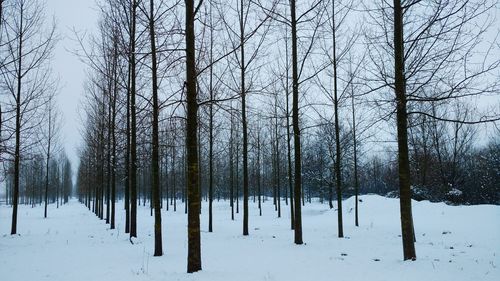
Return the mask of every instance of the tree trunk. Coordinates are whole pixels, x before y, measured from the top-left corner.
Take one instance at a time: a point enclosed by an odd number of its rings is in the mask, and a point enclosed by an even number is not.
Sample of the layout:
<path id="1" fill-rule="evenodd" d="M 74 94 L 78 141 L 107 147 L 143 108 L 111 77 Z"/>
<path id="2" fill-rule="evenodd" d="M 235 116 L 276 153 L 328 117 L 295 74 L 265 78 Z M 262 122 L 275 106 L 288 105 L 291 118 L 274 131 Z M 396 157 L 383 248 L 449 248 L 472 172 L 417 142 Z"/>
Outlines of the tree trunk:
<path id="1" fill-rule="evenodd" d="M 257 134 L 257 178 L 258 196 L 258 200 L 259 216 L 262 216 L 262 212 L 261 187 L 261 150 L 260 131 L 260 127 L 259 130 Z"/>
<path id="2" fill-rule="evenodd" d="M 51 151 L 51 143 L 52 115 L 51 109 L 49 106 L 48 123 L 48 129 L 49 127 L 48 136 L 47 150 L 46 159 L 46 165 L 45 186 L 45 195 L 44 218 L 47 218 L 47 214 L 48 196 L 49 176 L 49 167 Z"/>
<path id="3" fill-rule="evenodd" d="M 240 3 L 241 12 L 240 17 L 240 33 L 241 67 L 241 89 L 242 111 L 242 119 L 243 141 L 243 236 L 249 235 L 248 224 L 248 211 L 248 200 L 249 194 L 248 187 L 249 189 L 248 168 L 248 133 L 247 128 L 246 105 L 246 97 L 245 74 L 246 69 L 245 62 L 244 35 L 244 17 L 243 0 L 241 0 Z"/>
<path id="4" fill-rule="evenodd" d="M 286 58 L 287 63 L 286 86 L 286 116 L 287 138 L 287 145 L 288 177 L 289 190 L 290 202 L 290 225 L 292 230 L 294 230 L 294 201 L 292 173 L 291 153 L 291 149 L 290 140 L 291 142 L 290 133 L 289 110 L 289 96 L 288 87 L 289 89 L 288 82 L 288 46 L 286 46 Z"/>
<path id="5" fill-rule="evenodd" d="M 239 187 L 240 182 L 239 163 L 240 158 L 239 157 L 240 154 L 239 149 L 239 142 L 236 142 L 236 183 L 236 211 L 237 215 L 239 212 L 239 198 L 240 192 L 239 194 L 240 189 L 240 185 Z"/>
<path id="6" fill-rule="evenodd" d="M 278 217 L 279 219 L 281 216 L 281 202 L 280 197 L 281 199 L 280 188 L 280 161 L 279 144 L 278 123 L 278 115 L 277 108 L 278 106 L 277 95 L 276 93 L 275 100 L 275 112 L 276 120 L 275 124 L 276 152 L 276 183 L 276 198 Z"/>
<path id="7" fill-rule="evenodd" d="M 234 176 L 234 158 L 233 160 L 234 154 L 234 122 L 233 111 L 231 110 L 231 117 L 230 122 L 231 120 L 230 131 L 230 137 L 229 158 L 230 164 L 229 162 L 230 168 L 230 198 L 231 216 L 231 220 L 235 221 L 234 220 L 234 187 L 235 183 Z M 231 105 L 231 109 L 232 109 L 232 103 Z"/>
<path id="8" fill-rule="evenodd" d="M 128 68 L 127 95 L 126 108 L 127 106 L 126 113 L 126 119 L 127 117 L 126 126 L 126 142 L 125 173 L 125 181 L 124 185 L 125 189 L 124 191 L 125 223 L 125 233 L 130 233 L 130 182 L 131 184 L 130 177 L 131 170 L 130 161 L 130 146 L 131 142 L 130 127 L 130 107 L 131 85 L 131 65 L 129 62 Z"/>
<path id="9" fill-rule="evenodd" d="M 357 148 L 356 127 L 355 111 L 354 94 L 354 90 L 351 81 L 351 87 L 352 91 L 351 96 L 352 114 L 353 130 L 353 150 L 354 172 L 354 176 L 355 198 L 355 226 L 359 226 L 359 218 L 358 207 L 359 199 L 358 201 L 359 189 L 358 164 L 357 159 Z"/>
<path id="10" fill-rule="evenodd" d="M 208 231 L 213 233 L 213 213 L 212 209 L 213 199 L 213 140 L 214 142 L 213 129 L 214 116 L 213 109 L 214 96 L 213 83 L 213 36 L 212 13 L 212 7 L 210 2 L 210 38 L 210 48 L 209 52 L 210 60 L 210 65 L 209 69 L 210 73 L 209 82 L 209 92 L 210 96 L 209 111 L 209 190 L 208 194 L 209 206 L 209 227 Z"/>
<path id="11" fill-rule="evenodd" d="M 171 200 L 171 204 L 173 204 L 173 211 L 176 212 L 177 193 L 176 176 L 175 164 L 177 163 L 175 162 L 176 156 L 176 150 L 175 143 L 172 147 L 172 158 L 173 180 L 172 191 Z"/>
<path id="12" fill-rule="evenodd" d="M 159 171 L 159 125 L 159 112 L 158 93 L 157 70 L 157 61 L 155 37 L 154 4 L 154 0 L 150 0 L 149 28 L 151 48 L 152 78 L 152 100 L 153 104 L 152 137 L 152 181 L 154 214 L 154 227 L 155 237 L 154 256 L 162 256 L 163 252 L 162 247 L 162 230 L 161 217 L 160 194 Z"/>
<path id="13" fill-rule="evenodd" d="M 401 0 L 394 0 L 394 41 L 395 63 L 395 89 L 397 108 L 396 114 L 397 118 L 398 152 L 399 180 L 401 222 L 404 260 L 415 260 L 416 256 L 414 244 L 414 236 L 412 216 L 410 180 L 407 122 L 407 103 L 405 90 L 404 61 L 403 21 L 403 10 L 401 4 Z"/>
<path id="14" fill-rule="evenodd" d="M 338 103 L 339 103 L 337 91 L 337 69 L 336 46 L 336 38 L 335 15 L 335 4 L 332 5 L 333 35 L 333 53 L 334 87 L 334 108 L 335 130 L 335 141 L 336 149 L 335 170 L 336 186 L 337 194 L 337 200 L 338 228 L 338 237 L 341 238 L 343 237 L 343 229 L 342 206 L 342 189 L 341 168 L 341 164 L 340 131 L 340 127 L 338 114 L 339 108 Z"/>
<path id="15" fill-rule="evenodd" d="M 131 110 L 130 108 L 131 118 L 131 134 L 130 155 L 131 159 L 130 176 L 130 188 L 131 194 L 130 199 L 131 203 L 130 212 L 130 237 L 137 237 L 137 144 L 136 137 L 137 139 L 136 124 L 136 64 L 135 49 L 136 41 L 135 37 L 136 27 L 136 14 L 137 4 L 136 0 L 132 0 L 131 15 L 131 22 L 130 45 L 131 51 L 130 55 L 131 75 L 131 91 L 130 102 Z"/>
<path id="16" fill-rule="evenodd" d="M 190 273 L 196 272 L 202 269 L 201 264 L 200 227 L 200 219 L 199 215 L 201 206 L 199 188 L 199 178 L 197 133 L 198 111 L 196 83 L 195 39 L 194 24 L 195 19 L 194 0 L 185 0 L 186 16 L 186 91 L 187 106 L 186 121 L 186 143 L 187 155 L 186 159 L 187 171 L 187 182 L 186 187 L 187 191 L 188 211 L 188 251 L 187 272 Z"/>
<path id="17" fill-rule="evenodd" d="M 298 70 L 297 33 L 296 4 L 296 0 L 290 0 L 291 18 L 292 61 L 292 117 L 294 140 L 294 153 L 295 151 L 294 159 L 295 163 L 294 186 L 295 205 L 294 238 L 295 244 L 303 244 L 302 233 L 301 208 L 301 195 L 302 189 L 301 182 L 302 184 L 301 173 L 301 143 L 300 138 L 299 115 L 299 105 L 298 101 L 299 97 L 299 92 L 298 88 L 299 84 Z"/>
<path id="18" fill-rule="evenodd" d="M 18 57 L 17 82 L 16 107 L 16 116 L 15 139 L 14 169 L 13 205 L 12 222 L 11 229 L 11 235 L 16 234 L 17 232 L 17 215 L 19 195 L 20 175 L 20 146 L 21 124 L 21 102 L 22 68 L 23 32 L 22 34 L 24 20 L 23 13 L 23 9 L 21 9 L 20 18 L 20 25 L 19 29 L 21 32 L 17 35 L 19 36 Z"/>
<path id="19" fill-rule="evenodd" d="M 114 41 L 113 70 L 113 81 L 114 85 L 113 87 L 112 110 L 112 124 L 111 128 L 112 144 L 112 160 L 111 167 L 112 165 L 111 174 L 111 223 L 110 228 L 115 230 L 115 223 L 116 211 L 115 207 L 116 195 L 116 142 L 117 144 L 115 128 L 116 124 L 116 104 L 118 92 L 117 64 L 118 56 L 118 44 L 116 34 L 114 34 Z"/>
<path id="20" fill-rule="evenodd" d="M 107 154 L 106 158 L 107 166 L 107 171 L 106 175 L 107 179 L 106 190 L 106 224 L 110 223 L 111 208 L 110 204 L 111 198 L 111 176 L 110 178 L 111 170 L 111 122 L 112 116 L 111 118 L 112 103 L 111 99 L 112 91 L 111 81 L 109 81 L 110 86 L 108 90 L 108 97 L 109 95 L 108 103 L 107 138 Z"/>

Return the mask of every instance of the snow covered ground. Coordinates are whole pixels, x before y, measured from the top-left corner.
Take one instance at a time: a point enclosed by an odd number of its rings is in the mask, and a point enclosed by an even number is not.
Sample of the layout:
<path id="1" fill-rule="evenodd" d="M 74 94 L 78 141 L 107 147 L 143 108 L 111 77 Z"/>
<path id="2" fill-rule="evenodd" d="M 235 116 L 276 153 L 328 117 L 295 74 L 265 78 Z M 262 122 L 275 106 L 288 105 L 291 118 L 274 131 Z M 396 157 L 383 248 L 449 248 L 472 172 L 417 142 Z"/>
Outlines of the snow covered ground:
<path id="1" fill-rule="evenodd" d="M 402 262 L 398 200 L 373 195 L 361 196 L 360 211 L 360 227 L 354 227 L 353 198 L 344 201 L 344 232 L 347 238 L 337 239 L 336 211 L 329 209 L 327 204 L 306 204 L 303 210 L 304 246 L 293 245 L 293 232 L 289 230 L 289 210 L 283 201 L 283 218 L 277 218 L 270 200 L 265 203 L 262 217 L 258 217 L 257 207 L 250 204 L 250 236 L 242 237 L 241 213 L 231 222 L 228 203 L 221 201 L 214 205 L 214 233 L 206 232 L 208 218 L 204 209 L 202 217 L 202 259 L 203 271 L 193 274 L 185 274 L 187 249 L 186 232 L 186 217 L 180 202 L 177 212 L 163 211 L 164 257 L 153 257 L 153 218 L 149 216 L 149 207 L 140 207 L 138 213 L 138 241 L 133 246 L 123 232 L 124 213 L 120 211 L 117 216 L 117 230 L 113 230 L 82 205 L 75 201 L 56 210 L 55 205 L 49 206 L 49 219 L 43 219 L 43 207 L 20 206 L 18 225 L 20 235 L 10 236 L 11 208 L 0 206 L 0 279 L 4 281 L 24 281 L 59 280 L 63 281 L 130 280 L 249 280 L 324 281 L 389 280 L 475 280 L 500 280 L 500 206 L 448 206 L 442 203 L 414 202 L 417 260 Z"/>

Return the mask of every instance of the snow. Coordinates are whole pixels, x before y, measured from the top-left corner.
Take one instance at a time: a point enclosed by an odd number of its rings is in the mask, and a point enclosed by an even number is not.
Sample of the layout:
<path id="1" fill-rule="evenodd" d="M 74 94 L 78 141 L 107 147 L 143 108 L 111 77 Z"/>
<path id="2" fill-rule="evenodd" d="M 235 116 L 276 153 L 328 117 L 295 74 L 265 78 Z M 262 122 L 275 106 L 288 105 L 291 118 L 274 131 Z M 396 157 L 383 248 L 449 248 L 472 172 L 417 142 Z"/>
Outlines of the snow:
<path id="1" fill-rule="evenodd" d="M 242 236 L 241 213 L 231 222 L 229 203 L 222 201 L 214 203 L 214 233 L 206 233 L 208 220 L 205 203 L 202 216 L 202 271 L 194 274 L 185 274 L 187 249 L 186 232 L 186 217 L 180 202 L 176 213 L 162 210 L 164 247 L 164 257 L 153 257 L 153 218 L 149 214 L 149 207 L 138 207 L 138 238 L 133 246 L 123 231 L 124 213 L 120 210 L 117 215 L 117 230 L 113 230 L 82 205 L 75 201 L 56 209 L 54 205 L 49 206 L 49 219 L 43 219 L 43 207 L 20 206 L 18 222 L 19 235 L 10 236 L 11 208 L 0 205 L 0 275 L 2 281 L 81 280 L 222 280 L 287 280 L 333 280 L 337 281 L 376 280 L 500 280 L 500 206 L 487 205 L 469 206 L 448 206 L 443 203 L 413 202 L 416 237 L 417 261 L 402 261 L 398 200 L 374 195 L 360 196 L 360 227 L 354 227 L 353 198 L 344 201 L 344 232 L 347 238 L 337 239 L 336 211 L 328 209 L 328 204 L 312 203 L 303 207 L 303 229 L 305 245 L 293 245 L 293 233 L 290 229 L 289 208 L 282 203 L 283 218 L 277 218 L 271 200 L 264 203 L 263 217 L 259 217 L 256 205 L 250 203 L 250 237 Z"/>
<path id="2" fill-rule="evenodd" d="M 453 196 L 460 196 L 464 193 L 462 191 L 456 188 L 452 188 L 447 194 Z"/>

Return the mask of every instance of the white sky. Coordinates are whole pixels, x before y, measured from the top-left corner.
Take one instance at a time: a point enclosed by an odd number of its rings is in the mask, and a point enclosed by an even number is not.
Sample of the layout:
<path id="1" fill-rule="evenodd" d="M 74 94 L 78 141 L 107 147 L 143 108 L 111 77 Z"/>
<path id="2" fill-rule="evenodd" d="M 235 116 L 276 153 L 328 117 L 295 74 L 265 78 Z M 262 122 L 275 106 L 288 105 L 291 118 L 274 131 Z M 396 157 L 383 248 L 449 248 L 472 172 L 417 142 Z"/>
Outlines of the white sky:
<path id="1" fill-rule="evenodd" d="M 72 163 L 73 169 L 76 173 L 78 162 L 77 148 L 79 147 L 81 138 L 80 132 L 81 124 L 79 109 L 83 96 L 83 84 L 85 77 L 85 66 L 71 51 L 78 49 L 79 45 L 75 39 L 76 37 L 73 31 L 92 33 L 95 29 L 98 15 L 95 0 L 46 0 L 46 14 L 49 19 L 53 16 L 56 20 L 57 32 L 60 36 L 60 40 L 56 46 L 52 63 L 55 72 L 60 78 L 60 90 L 58 98 L 58 106 L 62 112 L 63 126 L 61 134 L 61 141 Z"/>

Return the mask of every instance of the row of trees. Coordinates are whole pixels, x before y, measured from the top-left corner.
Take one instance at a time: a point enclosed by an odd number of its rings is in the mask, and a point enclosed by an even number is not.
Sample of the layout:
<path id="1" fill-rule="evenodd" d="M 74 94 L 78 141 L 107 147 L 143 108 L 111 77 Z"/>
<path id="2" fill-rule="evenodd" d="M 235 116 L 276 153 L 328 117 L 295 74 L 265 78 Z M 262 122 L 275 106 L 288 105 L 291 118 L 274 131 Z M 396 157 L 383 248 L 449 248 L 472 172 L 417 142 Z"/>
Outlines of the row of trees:
<path id="1" fill-rule="evenodd" d="M 45 207 L 48 204 L 54 204 L 58 207 L 63 204 L 68 203 L 69 199 L 72 195 L 72 175 L 71 164 L 64 154 L 52 156 L 47 170 L 46 156 L 42 154 L 30 153 L 29 158 L 21 162 L 20 175 L 19 204 L 25 204 L 34 207 L 38 205 L 44 205 L 44 215 L 47 218 L 47 210 Z M 12 164 L 7 169 L 7 176 L 4 181 L 6 189 L 6 204 L 13 205 L 14 195 L 14 187 L 13 168 Z"/>
<path id="2" fill-rule="evenodd" d="M 465 188 L 463 170 L 482 179 L 481 191 L 493 195 L 482 199 L 497 203 L 498 140 L 493 140 L 487 149 L 474 147 L 474 124 L 497 122 L 500 114 L 495 106 L 484 111 L 471 105 L 479 96 L 499 94 L 498 40 L 482 40 L 493 21 L 488 17 L 494 9 L 494 0 L 427 1 L 417 0 L 361 3 L 356 1 L 312 0 L 298 2 L 294 0 L 176 1 L 103 0 L 98 2 L 100 12 L 99 33 L 87 38 L 79 36 L 82 46 L 80 56 L 89 66 L 86 88 L 85 121 L 78 173 L 78 197 L 95 213 L 115 227 L 116 202 L 123 197 L 125 213 L 125 232 L 137 238 L 137 204 L 149 204 L 155 217 L 155 256 L 162 255 L 161 208 L 176 208 L 180 199 L 188 218 L 188 272 L 201 271 L 200 222 L 201 201 L 204 196 L 208 202 L 209 231 L 214 231 L 212 205 L 214 199 L 229 199 L 232 220 L 235 212 L 243 212 L 242 235 L 249 235 L 249 200 L 261 201 L 272 197 L 278 217 L 282 214 L 283 204 L 288 205 L 295 244 L 303 244 L 301 206 L 314 197 L 328 200 L 331 208 L 336 194 L 339 236 L 343 238 L 342 197 L 372 191 L 388 192 L 397 188 L 401 204 L 401 219 L 404 259 L 416 259 L 411 208 L 412 189 L 425 189 L 439 200 L 463 192 L 474 192 L 472 184 Z M 13 206 L 16 213 L 19 181 L 19 157 L 14 157 Z M 388 144 L 382 154 L 374 152 L 377 141 L 396 138 L 398 145 Z M 356 225 L 360 224 L 356 199 Z"/>
<path id="3" fill-rule="evenodd" d="M 52 73 L 50 61 L 57 38 L 54 23 L 47 23 L 43 2 L 23 0 L 8 1 L 4 0 L 0 2 L 0 144 L 0 160 L 3 166 L 2 181 L 6 188 L 7 200 L 13 207 L 11 233 L 17 234 L 17 211 L 19 202 L 34 205 L 44 203 L 44 216 L 47 217 L 47 204 L 51 202 L 63 203 L 67 202 L 72 190 L 71 166 L 68 159 L 62 150 L 60 135 L 61 118 L 55 101 L 59 83 Z"/>

